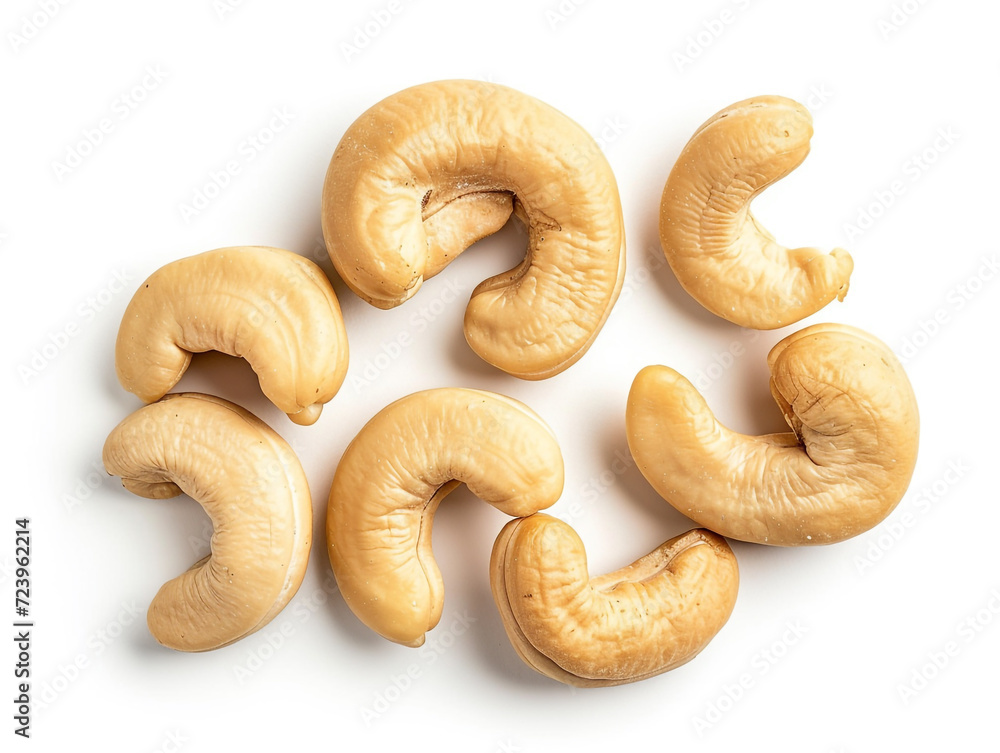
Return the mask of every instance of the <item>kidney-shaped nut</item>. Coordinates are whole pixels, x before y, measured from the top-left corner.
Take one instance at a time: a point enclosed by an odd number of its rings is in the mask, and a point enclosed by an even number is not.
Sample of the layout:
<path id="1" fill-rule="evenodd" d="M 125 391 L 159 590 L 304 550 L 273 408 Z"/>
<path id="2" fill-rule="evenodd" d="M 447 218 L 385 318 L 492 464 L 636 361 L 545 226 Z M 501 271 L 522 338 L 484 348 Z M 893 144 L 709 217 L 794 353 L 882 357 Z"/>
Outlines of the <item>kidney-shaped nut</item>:
<path id="1" fill-rule="evenodd" d="M 121 385 L 147 402 L 155 402 L 175 386 L 190 364 L 192 353 L 214 350 L 246 359 L 257 374 L 263 394 L 295 423 L 307 425 L 318 420 L 323 404 L 331 400 L 345 380 L 348 363 L 347 336 L 337 297 L 323 271 L 313 262 L 289 251 L 268 247 L 235 247 L 214 250 L 169 263 L 152 274 L 135 293 L 125 312 L 117 337 L 115 363 Z"/>
<path id="2" fill-rule="evenodd" d="M 582 687 L 617 685 L 638 681 L 671 670 L 694 658 L 726 624 L 736 602 L 739 577 L 735 556 L 723 537 L 699 528 L 669 540 L 629 566 L 602 576 L 590 578 L 583 542 L 569 525 L 548 515 L 538 514 L 508 522 L 496 540 L 491 557 L 491 588 L 510 642 L 526 664 L 541 673 L 566 684 Z"/>
<path id="3" fill-rule="evenodd" d="M 327 538 L 331 564 L 346 602 L 363 623 L 387 639 L 413 647 L 422 645 L 425 633 L 439 622 L 443 605 L 443 581 L 431 550 L 433 516 L 441 499 L 463 481 L 479 497 L 510 516 L 528 515 L 553 504 L 561 494 L 564 475 L 562 455 L 552 432 L 535 413 L 520 402 L 504 396 L 472 389 L 442 388 L 414 393 L 389 405 L 368 422 L 349 445 L 336 470 L 328 501 Z"/>
<path id="4" fill-rule="evenodd" d="M 528 253 L 515 268 L 482 282 L 473 292 L 465 315 L 465 335 L 479 357 L 522 379 L 543 379 L 566 369 L 584 354 L 602 327 L 620 291 L 624 273 L 625 248 L 622 212 L 616 180 L 598 145 L 584 129 L 556 109 L 519 91 L 486 82 L 452 80 L 428 83 L 403 90 L 374 105 L 350 126 L 336 149 L 328 169 L 322 197 L 322 224 L 328 251 L 340 276 L 355 293 L 378 308 L 399 306 L 473 242 L 502 228 L 513 210 L 527 227 Z"/>
<path id="5" fill-rule="evenodd" d="M 148 608 L 147 621 L 151 633 L 162 645 L 181 651 L 207 651 L 233 643 L 263 627 L 287 604 L 302 583 L 311 546 L 312 524 L 311 496 L 303 469 L 289 445 L 267 425 L 245 409 L 222 399 L 197 393 L 173 393 L 131 414 L 111 432 L 103 448 L 103 464 L 110 474 L 120 476 L 126 489 L 145 498 L 162 499 L 184 493 L 200 503 L 214 524 L 210 555 L 162 586 Z"/>
<path id="6" fill-rule="evenodd" d="M 667 366 L 646 366 L 635 378 L 628 398 L 626 422 L 629 447 L 644 477 L 667 502 L 700 525 L 733 539 L 780 546 L 827 544 L 850 538 L 875 526 L 891 512 L 907 490 L 918 453 L 919 416 L 915 396 L 901 364 L 886 345 L 865 331 L 843 325 L 818 323 L 784 338 L 768 355 L 771 391 L 793 432 L 750 437 L 730 430 L 718 422 L 704 399 L 689 381 Z"/>
<path id="7" fill-rule="evenodd" d="M 847 292 L 854 261 L 845 250 L 837 248 L 827 255 L 814 248 L 787 249 L 756 221 L 750 210 L 750 202 L 757 194 L 796 168 L 808 155 L 813 128 L 810 113 L 795 101 L 779 96 L 762 96 L 735 103 L 713 116 L 694 133 L 671 170 L 662 195 L 659 225 L 662 248 L 680 284 L 694 298 L 713 313 L 739 325 L 759 329 L 784 327 L 812 314 L 836 298 L 842 301 Z"/>

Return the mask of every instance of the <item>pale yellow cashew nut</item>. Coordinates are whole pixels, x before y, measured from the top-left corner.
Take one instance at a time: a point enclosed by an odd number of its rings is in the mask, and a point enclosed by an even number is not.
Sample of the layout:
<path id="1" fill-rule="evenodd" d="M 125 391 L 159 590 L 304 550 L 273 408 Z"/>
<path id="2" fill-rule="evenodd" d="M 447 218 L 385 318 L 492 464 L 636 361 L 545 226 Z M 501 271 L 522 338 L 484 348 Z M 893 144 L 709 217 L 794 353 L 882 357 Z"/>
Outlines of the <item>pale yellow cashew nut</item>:
<path id="1" fill-rule="evenodd" d="M 343 383 L 348 365 L 348 342 L 340 307 L 330 282 L 317 264 L 286 250 L 267 247 L 235 247 L 214 250 L 169 263 L 152 274 L 138 289 L 125 311 L 117 338 L 115 360 L 118 378 L 123 387 L 148 403 L 158 400 L 177 384 L 189 365 L 193 353 L 213 350 L 246 359 L 256 373 L 265 396 L 297 424 L 312 425 Z"/>
<path id="2" fill-rule="evenodd" d="M 836 298 L 842 301 L 848 290 L 854 260 L 844 249 L 835 249 L 828 255 L 814 248 L 787 249 L 757 222 L 750 210 L 750 203 L 757 194 L 795 169 L 808 156 L 813 128 L 808 110 L 793 100 L 776 96 L 761 96 L 737 102 L 716 114 L 697 130 L 683 149 L 669 175 L 662 194 L 659 223 L 661 246 L 681 286 L 709 311 L 741 326 L 763 330 L 784 327 L 812 314 Z"/>
<path id="3" fill-rule="evenodd" d="M 415 393 L 390 404 L 368 422 L 349 445 L 337 467 L 328 500 L 327 539 L 330 560 L 341 592 L 350 608 L 363 623 L 387 639 L 413 647 L 423 645 L 425 633 L 440 621 L 444 595 L 442 578 L 431 549 L 432 519 L 441 499 L 463 481 L 474 494 L 510 516 L 529 515 L 556 502 L 563 487 L 563 460 L 556 439 L 540 417 L 520 402 L 494 393 L 459 388 L 442 388 Z"/>
<path id="4" fill-rule="evenodd" d="M 667 366 L 646 366 L 635 378 L 628 398 L 626 424 L 629 447 L 643 475 L 666 501 L 700 525 L 733 539 L 779 546 L 829 544 L 853 537 L 877 525 L 895 508 L 908 487 L 917 459 L 919 419 L 915 395 L 900 362 L 886 345 L 865 331 L 844 325 L 817 324 L 790 335 L 777 344 L 768 355 L 771 391 L 793 432 L 752 437 L 729 430 L 717 421 L 707 403 L 688 380 Z"/>
<path id="5" fill-rule="evenodd" d="M 160 644 L 181 651 L 197 652 L 220 648 L 259 630 L 278 614 L 299 588 L 306 569 L 312 534 L 311 498 L 305 474 L 294 452 L 278 434 L 248 411 L 223 399 L 196 393 L 174 393 L 127 416 L 111 433 L 104 444 L 103 463 L 109 474 L 120 476 L 126 489 L 145 498 L 162 499 L 185 493 L 203 506 L 214 526 L 210 555 L 179 576 L 164 584 L 151 602 L 147 616 L 148 629 Z"/>
<path id="6" fill-rule="evenodd" d="M 595 141 L 583 128 L 549 105 L 513 89 L 483 82 L 458 80 L 427 83 L 398 92 L 368 109 L 346 132 L 332 157 L 322 195 L 322 222 L 327 248 L 338 273 L 355 293 L 378 308 L 391 308 L 404 302 L 473 242 L 502 228 L 513 211 L 528 229 L 528 248 L 524 260 L 514 268 L 481 283 L 473 292 L 465 317 L 465 337 L 480 358 L 522 379 L 541 379 L 557 374 L 577 361 L 592 344 L 617 298 L 624 278 L 625 244 L 621 205 L 615 176 Z"/>
<path id="7" fill-rule="evenodd" d="M 625 568 L 591 579 L 582 541 L 570 525 L 542 513 L 509 522 L 496 540 L 491 559 L 491 588 L 508 637 L 522 660 L 536 671 L 566 684 L 587 688 L 632 683 L 673 669 L 693 659 L 725 625 L 735 605 L 739 579 L 736 558 L 723 537 L 697 528 L 670 540 Z"/>

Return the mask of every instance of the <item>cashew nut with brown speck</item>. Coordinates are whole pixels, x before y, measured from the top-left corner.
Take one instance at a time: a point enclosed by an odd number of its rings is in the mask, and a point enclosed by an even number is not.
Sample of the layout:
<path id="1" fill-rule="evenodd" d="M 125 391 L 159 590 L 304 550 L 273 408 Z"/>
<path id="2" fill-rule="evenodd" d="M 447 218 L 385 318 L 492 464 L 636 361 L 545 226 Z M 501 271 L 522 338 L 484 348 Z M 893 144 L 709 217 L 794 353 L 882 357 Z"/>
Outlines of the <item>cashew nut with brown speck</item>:
<path id="1" fill-rule="evenodd" d="M 322 196 L 322 223 L 327 248 L 337 271 L 351 289 L 369 303 L 384 309 L 402 304 L 473 242 L 502 228 L 513 211 L 528 229 L 528 253 L 519 265 L 480 284 L 473 292 L 465 317 L 465 335 L 470 346 L 483 359 L 518 378 L 547 379 L 574 364 L 592 344 L 618 297 L 624 276 L 625 256 L 624 226 L 617 184 L 610 166 L 593 138 L 579 125 L 549 105 L 508 87 L 478 81 L 452 80 L 417 85 L 385 98 L 361 115 L 344 134 L 330 162 Z"/>

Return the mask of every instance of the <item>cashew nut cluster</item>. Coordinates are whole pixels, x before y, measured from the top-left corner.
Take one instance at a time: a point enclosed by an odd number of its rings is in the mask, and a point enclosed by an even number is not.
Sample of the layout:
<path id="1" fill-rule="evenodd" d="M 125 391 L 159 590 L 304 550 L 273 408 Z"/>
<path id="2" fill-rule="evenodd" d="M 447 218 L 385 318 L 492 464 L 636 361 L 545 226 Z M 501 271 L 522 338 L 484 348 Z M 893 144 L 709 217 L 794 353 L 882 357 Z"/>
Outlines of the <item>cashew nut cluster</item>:
<path id="1" fill-rule="evenodd" d="M 811 116 L 805 107 L 790 99 L 777 96 L 761 96 L 737 102 L 714 115 L 696 131 L 683 149 L 669 175 L 661 199 L 659 227 L 662 248 L 679 283 L 694 298 L 712 313 L 747 328 L 772 329 L 791 324 L 846 296 L 854 261 L 846 251 L 838 248 L 827 255 L 814 248 L 785 248 L 756 220 L 750 210 L 750 202 L 757 194 L 795 169 L 807 156 L 813 131 Z"/>
<path id="2" fill-rule="evenodd" d="M 125 311 L 117 339 L 115 360 L 118 378 L 123 387 L 148 403 L 160 399 L 179 381 L 191 361 L 192 353 L 214 350 L 246 359 L 256 373 L 265 396 L 296 423 L 308 426 L 317 420 L 324 404 L 332 399 L 344 381 L 348 364 L 347 336 L 337 297 L 327 277 L 316 264 L 287 250 L 267 247 L 235 247 L 214 250 L 169 263 L 152 274 L 137 291 Z"/>
<path id="3" fill-rule="evenodd" d="M 582 687 L 608 686 L 634 682 L 671 670 L 694 658 L 726 624 L 736 602 L 739 578 L 736 558 L 723 537 L 698 528 L 669 540 L 629 566 L 602 576 L 590 578 L 584 545 L 570 525 L 541 513 L 509 522 L 495 541 L 491 559 L 491 588 L 507 634 L 519 656 L 536 671 L 567 684 Z"/>
<path id="4" fill-rule="evenodd" d="M 912 476 L 918 452 L 919 416 L 914 392 L 902 366 L 889 347 L 863 330 L 844 325 L 817 323 L 781 340 L 768 354 L 771 392 L 793 432 L 750 437 L 722 426 L 691 382 L 666 366 L 646 366 L 635 378 L 628 398 L 626 424 L 629 447 L 643 475 L 666 501 L 697 523 L 729 538 L 779 546 L 830 544 L 858 535 L 882 521 L 903 497 Z"/>
<path id="5" fill-rule="evenodd" d="M 162 586 L 150 605 L 147 617 L 149 630 L 160 644 L 180 651 L 201 652 L 226 646 L 260 629 L 282 610 L 299 588 L 305 572 L 311 544 L 312 514 L 310 491 L 302 466 L 288 444 L 273 430 L 248 411 L 226 400 L 198 393 L 174 393 L 127 416 L 111 433 L 104 444 L 103 463 L 109 474 L 120 476 L 126 489 L 140 496 L 159 500 L 185 493 L 200 503 L 213 522 L 211 554 Z"/>
<path id="6" fill-rule="evenodd" d="M 459 388 L 441 388 L 414 393 L 387 406 L 364 426 L 344 453 L 335 473 L 328 501 L 327 536 L 329 556 L 340 590 L 350 608 L 364 624 L 391 641 L 414 647 L 423 645 L 425 633 L 439 622 L 443 605 L 443 582 L 431 548 L 433 516 L 441 500 L 462 482 L 477 496 L 510 516 L 527 516 L 556 502 L 563 488 L 563 458 L 553 433 L 533 411 L 514 399 L 483 391 Z"/>
<path id="7" fill-rule="evenodd" d="M 740 570 L 726 538 L 779 546 L 829 544 L 857 535 L 880 523 L 902 499 L 915 469 L 920 424 L 915 396 L 902 366 L 884 342 L 852 326 L 818 323 L 784 338 L 769 353 L 770 389 L 792 432 L 749 437 L 722 426 L 693 385 L 667 366 L 648 366 L 635 377 L 628 399 L 625 432 L 638 469 L 663 498 L 702 527 L 672 538 L 626 567 L 591 578 L 583 541 L 569 525 L 544 513 L 564 490 L 564 465 L 557 439 L 538 414 L 517 400 L 493 392 L 449 387 L 412 393 L 380 410 L 352 439 L 336 468 L 327 501 L 326 550 L 344 601 L 364 625 L 390 641 L 417 648 L 441 619 L 445 586 L 432 549 L 432 521 L 442 499 L 460 485 L 510 517 L 491 549 L 489 577 L 492 594 L 513 650 L 535 671 L 568 685 L 596 688 L 640 681 L 678 667 L 696 657 L 727 623 L 736 603 Z M 447 80 L 413 86 L 375 103 L 348 128 L 330 159 L 322 194 L 321 220 L 326 248 L 340 277 L 360 298 L 383 310 L 401 305 L 470 246 L 516 218 L 528 233 L 523 261 L 476 286 L 465 312 L 464 336 L 479 357 L 514 377 L 539 381 L 565 371 L 589 350 L 619 296 L 625 273 L 625 232 L 617 181 L 598 144 L 580 125 L 549 105 L 511 88 L 479 81 Z M 218 249 L 172 262 L 152 273 L 129 302 L 118 333 L 114 365 L 121 385 L 148 404 L 120 422 L 104 443 L 103 466 L 134 494 L 155 499 L 187 494 L 201 504 L 214 524 L 210 555 L 161 587 L 147 610 L 149 631 L 163 646 L 191 653 L 221 648 L 257 631 L 284 609 L 302 583 L 311 547 L 312 505 L 306 474 L 288 443 L 252 413 L 221 398 L 195 393 L 170 394 L 197 352 L 215 350 L 248 360 L 266 397 L 296 424 L 312 425 L 343 384 L 348 364 L 348 339 L 335 291 L 318 265 L 284 249 L 250 246 Z M 756 221 L 749 208 L 755 196 L 801 164 L 809 152 L 813 124 L 806 108 L 787 97 L 760 96 L 729 105 L 696 130 L 670 172 L 661 197 L 659 231 L 664 254 L 683 288 L 712 313 L 746 327 L 771 330 L 797 322 L 847 294 L 854 261 L 844 249 L 786 248 Z"/>
<path id="8" fill-rule="evenodd" d="M 403 303 L 472 243 L 502 228 L 512 213 L 526 225 L 529 243 L 525 259 L 514 268 L 481 283 L 473 292 L 465 315 L 465 335 L 472 349 L 483 359 L 514 376 L 531 380 L 548 378 L 575 363 L 592 344 L 617 298 L 624 278 L 625 244 L 622 210 L 616 180 L 598 145 L 582 127 L 549 105 L 513 89 L 480 81 L 452 80 L 421 84 L 389 96 L 361 115 L 345 133 L 330 162 L 322 195 L 322 223 L 327 248 L 338 273 L 356 294 L 383 310 Z"/>

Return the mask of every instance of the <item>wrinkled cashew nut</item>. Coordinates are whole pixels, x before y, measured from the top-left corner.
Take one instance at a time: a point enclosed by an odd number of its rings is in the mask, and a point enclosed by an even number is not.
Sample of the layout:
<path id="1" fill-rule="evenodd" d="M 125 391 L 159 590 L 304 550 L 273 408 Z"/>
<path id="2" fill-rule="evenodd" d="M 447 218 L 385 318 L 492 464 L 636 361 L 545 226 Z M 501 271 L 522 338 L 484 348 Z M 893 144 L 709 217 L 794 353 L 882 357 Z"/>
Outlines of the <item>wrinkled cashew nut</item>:
<path id="1" fill-rule="evenodd" d="M 214 524 L 210 555 L 162 586 L 148 608 L 147 621 L 150 632 L 160 644 L 181 651 L 198 652 L 224 647 L 260 629 L 276 616 L 298 590 L 306 569 L 311 544 L 312 522 L 311 498 L 305 474 L 294 452 L 276 432 L 245 409 L 222 399 L 196 393 L 174 393 L 139 409 L 121 422 L 106 439 L 102 461 L 109 474 L 120 476 L 125 487 L 136 495 L 161 500 L 184 493 L 200 503 Z"/>
<path id="2" fill-rule="evenodd" d="M 378 308 L 391 308 L 405 301 L 472 243 L 502 228 L 513 211 L 528 229 L 528 253 L 518 266 L 481 283 L 473 292 L 465 315 L 465 336 L 480 358 L 522 379 L 544 379 L 569 367 L 586 352 L 602 327 L 621 289 L 625 264 L 624 222 L 616 180 L 598 145 L 583 128 L 547 104 L 510 88 L 483 82 L 462 80 L 427 83 L 398 92 L 371 107 L 346 131 L 331 160 L 323 190 L 322 221 L 327 250 L 339 274 L 355 293 Z"/>
<path id="3" fill-rule="evenodd" d="M 807 156 L 813 129 L 808 109 L 793 100 L 776 96 L 762 96 L 735 103 L 713 116 L 695 132 L 681 153 L 669 175 L 661 199 L 659 227 L 662 248 L 681 286 L 709 311 L 741 326 L 760 329 L 773 329 L 791 324 L 846 296 L 854 261 L 846 251 L 838 248 L 827 255 L 814 248 L 787 249 L 756 221 L 750 210 L 750 202 L 757 194 L 795 169 Z"/>
<path id="4" fill-rule="evenodd" d="M 476 496 L 511 516 L 529 515 L 556 502 L 563 487 L 563 460 L 556 440 L 541 418 L 520 402 L 497 394 L 468 389 L 444 388 L 415 393 L 392 403 L 370 420 L 348 446 L 335 472 L 328 503 L 327 536 L 330 561 L 340 590 L 350 608 L 364 624 L 391 641 L 414 647 L 422 645 L 425 633 L 439 622 L 443 605 L 443 582 L 430 545 L 433 516 L 441 499 L 463 481 Z"/>
<path id="5" fill-rule="evenodd" d="M 667 366 L 646 366 L 635 378 L 628 398 L 626 422 L 629 447 L 644 477 L 669 504 L 699 524 L 729 538 L 779 546 L 827 544 L 853 537 L 877 525 L 895 508 L 908 487 L 917 459 L 919 422 L 916 398 L 902 366 L 887 345 L 864 331 L 844 325 L 818 323 L 784 338 L 769 352 L 770 388 L 793 432 L 750 437 L 722 427 L 692 383 Z"/>
<path id="6" fill-rule="evenodd" d="M 177 384 L 191 362 L 192 353 L 214 350 L 246 359 L 257 375 L 265 396 L 297 424 L 312 425 L 343 383 L 348 365 L 347 336 L 337 297 L 328 279 L 316 264 L 287 250 L 265 247 L 236 247 L 214 250 L 175 261 L 154 272 L 137 291 L 126 309 L 118 334 L 115 358 L 117 377 L 124 388 L 149 403 L 158 400 Z"/>
<path id="7" fill-rule="evenodd" d="M 671 670 L 696 657 L 727 622 L 736 602 L 739 578 L 736 558 L 723 537 L 697 528 L 668 541 L 629 566 L 602 576 L 590 578 L 583 543 L 570 525 L 543 513 L 509 522 L 497 538 L 491 557 L 491 588 L 505 628 L 515 650 L 526 663 L 540 673 L 567 684 L 582 687 L 617 685 L 638 681 Z"/>

